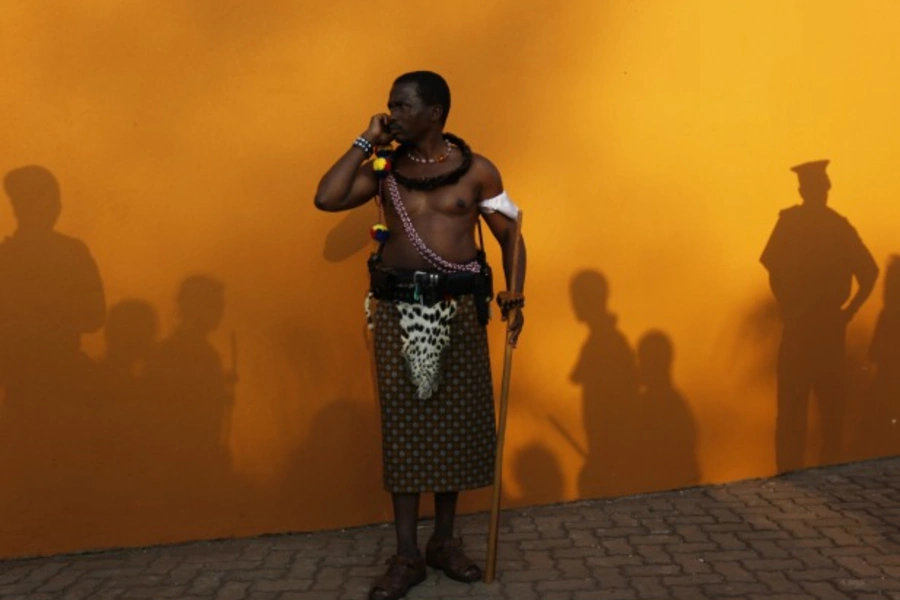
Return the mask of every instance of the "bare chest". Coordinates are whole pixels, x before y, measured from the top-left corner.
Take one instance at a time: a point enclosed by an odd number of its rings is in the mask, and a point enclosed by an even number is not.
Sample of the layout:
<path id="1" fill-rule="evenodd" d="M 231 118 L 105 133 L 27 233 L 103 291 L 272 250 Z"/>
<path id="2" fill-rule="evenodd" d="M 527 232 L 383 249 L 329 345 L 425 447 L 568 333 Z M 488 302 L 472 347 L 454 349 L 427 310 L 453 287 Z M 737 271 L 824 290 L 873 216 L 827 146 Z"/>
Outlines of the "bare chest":
<path id="1" fill-rule="evenodd" d="M 470 214 L 475 210 L 477 201 L 475 190 L 458 184 L 427 191 L 419 190 L 409 190 L 398 186 L 399 198 L 408 214 L 412 217 L 429 213 L 435 213 L 450 216 L 462 216 Z"/>

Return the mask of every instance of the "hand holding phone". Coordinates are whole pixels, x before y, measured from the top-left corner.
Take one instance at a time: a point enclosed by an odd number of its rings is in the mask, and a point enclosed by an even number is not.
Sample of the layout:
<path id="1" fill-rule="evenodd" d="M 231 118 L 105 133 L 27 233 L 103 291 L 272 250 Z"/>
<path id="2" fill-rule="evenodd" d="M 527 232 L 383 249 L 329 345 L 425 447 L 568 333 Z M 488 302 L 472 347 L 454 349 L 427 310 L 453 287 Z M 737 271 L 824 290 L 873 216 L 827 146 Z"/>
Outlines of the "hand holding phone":
<path id="1" fill-rule="evenodd" d="M 390 130 L 390 123 L 388 114 L 381 113 L 373 116 L 370 121 L 369 127 L 363 136 L 375 146 L 381 146 L 390 144 L 393 139 L 393 135 Z"/>

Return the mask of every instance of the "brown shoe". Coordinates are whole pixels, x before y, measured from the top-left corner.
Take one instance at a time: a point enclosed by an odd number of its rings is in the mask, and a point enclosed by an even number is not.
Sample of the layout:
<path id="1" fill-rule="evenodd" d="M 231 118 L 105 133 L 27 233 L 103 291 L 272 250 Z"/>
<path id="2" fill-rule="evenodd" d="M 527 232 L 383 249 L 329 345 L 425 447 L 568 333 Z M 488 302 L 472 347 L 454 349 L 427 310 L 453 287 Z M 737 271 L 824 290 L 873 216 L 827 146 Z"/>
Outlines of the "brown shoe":
<path id="1" fill-rule="evenodd" d="M 444 540 L 430 540 L 426 547 L 426 562 L 430 567 L 441 570 L 450 578 L 460 582 L 473 583 L 482 579 L 482 571 L 474 562 L 465 555 L 462 549 L 462 540 L 458 538 Z"/>
<path id="2" fill-rule="evenodd" d="M 385 574 L 378 578 L 374 583 L 368 595 L 369 600 L 394 600 L 404 597 L 412 587 L 421 583 L 426 579 L 425 563 L 422 558 L 410 558 L 396 555 L 387 561 L 389 567 Z"/>

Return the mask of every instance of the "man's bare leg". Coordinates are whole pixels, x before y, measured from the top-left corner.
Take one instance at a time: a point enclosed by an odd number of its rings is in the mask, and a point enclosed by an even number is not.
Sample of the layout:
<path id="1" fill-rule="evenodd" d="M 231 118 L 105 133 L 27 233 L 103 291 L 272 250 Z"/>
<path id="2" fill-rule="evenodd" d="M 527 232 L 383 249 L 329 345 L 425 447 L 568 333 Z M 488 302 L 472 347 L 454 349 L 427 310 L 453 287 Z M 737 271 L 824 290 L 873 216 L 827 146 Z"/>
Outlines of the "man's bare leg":
<path id="1" fill-rule="evenodd" d="M 454 525 L 458 496 L 458 492 L 443 492 L 434 494 L 435 516 L 434 532 L 432 539 L 439 541 L 447 540 L 454 537 Z"/>
<path id="2" fill-rule="evenodd" d="M 426 559 L 429 565 L 442 571 L 449 577 L 456 580 L 466 582 L 474 582 L 482 579 L 482 573 L 480 568 L 464 554 L 460 539 L 454 537 L 454 523 L 458 496 L 458 492 L 435 493 L 435 529 L 426 549 Z"/>
<path id="3" fill-rule="evenodd" d="M 398 493 L 392 495 L 397 543 L 397 554 L 409 558 L 418 558 L 421 554 L 418 546 L 417 533 L 420 493 L 408 493 L 402 494 Z"/>
<path id="4" fill-rule="evenodd" d="M 388 561 L 389 567 L 386 573 L 375 581 L 369 593 L 368 600 L 396 600 L 405 596 L 409 589 L 425 580 L 426 570 L 417 542 L 418 509 L 420 496 L 418 493 L 392 495 L 397 543 L 397 554 Z"/>

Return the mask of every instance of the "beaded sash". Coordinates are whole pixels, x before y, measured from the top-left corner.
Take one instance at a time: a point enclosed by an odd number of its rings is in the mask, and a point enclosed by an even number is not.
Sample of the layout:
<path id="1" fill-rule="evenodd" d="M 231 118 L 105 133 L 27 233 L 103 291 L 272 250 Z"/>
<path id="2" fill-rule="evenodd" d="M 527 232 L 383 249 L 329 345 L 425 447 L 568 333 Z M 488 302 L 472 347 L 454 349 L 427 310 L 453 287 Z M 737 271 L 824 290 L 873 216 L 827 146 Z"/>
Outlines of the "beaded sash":
<path id="1" fill-rule="evenodd" d="M 448 261 L 440 256 L 427 246 L 418 234 L 403 204 L 394 174 L 390 174 L 386 179 L 387 186 L 393 207 L 401 219 L 405 233 L 419 254 L 433 267 L 439 271 L 447 273 L 452 272 L 467 272 L 480 273 L 481 265 L 476 259 L 465 263 L 456 263 Z"/>

